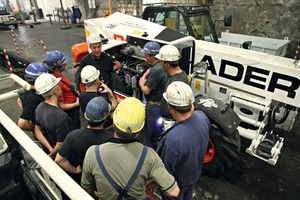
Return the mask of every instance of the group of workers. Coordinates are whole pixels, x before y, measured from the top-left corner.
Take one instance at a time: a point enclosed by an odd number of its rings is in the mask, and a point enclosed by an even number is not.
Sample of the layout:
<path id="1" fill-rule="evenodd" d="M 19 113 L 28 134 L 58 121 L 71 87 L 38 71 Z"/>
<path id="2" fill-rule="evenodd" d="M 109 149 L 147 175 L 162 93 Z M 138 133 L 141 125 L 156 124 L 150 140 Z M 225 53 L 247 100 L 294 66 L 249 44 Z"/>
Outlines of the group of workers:
<path id="1" fill-rule="evenodd" d="M 118 103 L 112 89 L 113 80 L 110 74 L 122 67 L 119 61 L 110 59 L 106 53 L 102 51 L 102 44 L 100 36 L 91 36 L 88 40 L 91 53 L 84 57 L 80 64 L 80 81 L 85 87 L 80 94 L 62 73 L 65 69 L 68 59 L 67 55 L 59 51 L 51 51 L 45 55 L 45 64 L 35 62 L 28 65 L 25 71 L 25 79 L 31 86 L 31 90 L 21 94 L 18 100 L 18 104 L 23 110 L 17 125 L 24 130 L 33 132 L 35 137 L 42 145 L 45 152 L 95 199 L 156 199 L 158 195 L 163 199 L 192 199 L 194 185 L 200 177 L 203 161 L 208 144 L 210 124 L 209 119 L 202 111 L 194 110 L 194 98 L 192 90 L 189 85 L 186 73 L 180 67 L 180 52 L 175 46 L 169 45 L 161 46 L 155 42 L 147 42 L 140 51 L 145 55 L 145 59 L 149 64 L 147 71 L 140 77 L 139 85 L 144 94 L 146 101 L 146 108 L 140 100 L 134 97 L 128 97 Z M 87 127 L 81 127 L 80 120 L 80 108 L 87 122 Z M 157 125 L 157 120 L 161 116 L 163 120 L 163 128 Z"/>

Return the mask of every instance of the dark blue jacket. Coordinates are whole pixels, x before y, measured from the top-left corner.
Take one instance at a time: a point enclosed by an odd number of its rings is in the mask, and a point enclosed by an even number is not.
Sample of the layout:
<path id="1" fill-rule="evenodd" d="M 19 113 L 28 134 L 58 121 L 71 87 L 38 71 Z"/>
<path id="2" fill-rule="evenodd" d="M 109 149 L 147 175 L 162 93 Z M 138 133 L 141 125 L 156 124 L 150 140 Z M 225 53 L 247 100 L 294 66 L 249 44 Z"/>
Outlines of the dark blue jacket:
<path id="1" fill-rule="evenodd" d="M 158 143 L 157 149 L 157 153 L 158 153 L 170 174 L 174 176 L 179 186 L 188 186 L 192 184 L 196 183 L 200 176 L 204 157 L 208 145 L 210 124 L 209 120 L 205 114 L 201 111 L 198 110 L 193 112 L 192 116 L 188 119 L 177 123 L 163 134 L 161 139 Z"/>

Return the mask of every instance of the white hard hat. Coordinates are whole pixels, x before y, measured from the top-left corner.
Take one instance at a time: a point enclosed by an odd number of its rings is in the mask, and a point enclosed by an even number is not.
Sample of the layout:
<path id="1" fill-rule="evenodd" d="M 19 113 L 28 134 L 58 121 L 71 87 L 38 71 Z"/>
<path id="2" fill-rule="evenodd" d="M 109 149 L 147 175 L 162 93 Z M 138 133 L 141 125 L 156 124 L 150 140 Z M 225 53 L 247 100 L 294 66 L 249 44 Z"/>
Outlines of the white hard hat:
<path id="1" fill-rule="evenodd" d="M 36 93 L 39 95 L 43 94 L 49 91 L 53 88 L 60 82 L 61 78 L 57 78 L 51 74 L 45 73 L 43 74 L 41 74 L 36 80 L 34 86 L 35 84 Z"/>
<path id="2" fill-rule="evenodd" d="M 171 45 L 164 45 L 159 51 L 159 52 L 155 57 L 160 60 L 167 61 L 178 61 L 180 58 L 181 57 L 179 51 L 175 46 Z"/>
<path id="3" fill-rule="evenodd" d="M 85 84 L 95 81 L 99 76 L 100 74 L 100 71 L 95 68 L 95 67 L 91 65 L 87 65 L 84 67 L 83 68 L 81 72 L 81 81 L 84 85 Z"/>
<path id="4" fill-rule="evenodd" d="M 166 91 L 163 95 L 164 99 L 170 104 L 177 107 L 182 107 L 191 105 L 195 100 L 194 97 L 193 92 L 190 86 L 187 84 L 181 81 L 177 81 L 173 82 L 168 86 Z"/>
<path id="5" fill-rule="evenodd" d="M 91 34 L 88 38 L 87 36 L 87 40 L 88 44 L 101 43 L 102 42 L 100 36 L 97 34 Z"/>

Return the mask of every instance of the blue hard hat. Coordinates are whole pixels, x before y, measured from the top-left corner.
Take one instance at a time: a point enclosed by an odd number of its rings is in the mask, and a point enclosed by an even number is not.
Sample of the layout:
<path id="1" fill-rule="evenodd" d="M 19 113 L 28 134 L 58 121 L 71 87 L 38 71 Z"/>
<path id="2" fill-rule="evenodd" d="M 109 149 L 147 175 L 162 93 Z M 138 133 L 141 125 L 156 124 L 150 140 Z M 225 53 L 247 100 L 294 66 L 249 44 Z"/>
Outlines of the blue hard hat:
<path id="1" fill-rule="evenodd" d="M 84 118 L 85 116 L 86 120 L 92 123 L 96 123 L 101 122 L 109 116 L 111 110 L 111 106 L 108 102 L 107 100 L 100 96 L 99 97 L 95 97 L 89 101 L 86 107 L 85 113 L 84 114 Z"/>
<path id="2" fill-rule="evenodd" d="M 154 42 L 149 42 L 145 44 L 143 48 L 143 49 L 140 50 L 140 52 L 145 54 L 152 55 L 156 55 L 158 54 L 160 49 L 160 45 L 158 43 Z"/>
<path id="3" fill-rule="evenodd" d="M 44 61 L 50 69 L 55 69 L 53 68 L 59 67 L 66 63 L 69 59 L 68 55 L 61 52 L 57 50 L 53 50 L 55 51 L 51 51 L 47 53 L 45 57 L 45 61 Z"/>
<path id="4" fill-rule="evenodd" d="M 34 63 L 31 63 L 27 66 L 25 70 L 25 74 L 24 76 L 28 78 L 35 79 L 43 73 L 47 73 L 48 71 L 48 67 L 45 65 L 41 63 L 37 62 L 32 62 Z"/>

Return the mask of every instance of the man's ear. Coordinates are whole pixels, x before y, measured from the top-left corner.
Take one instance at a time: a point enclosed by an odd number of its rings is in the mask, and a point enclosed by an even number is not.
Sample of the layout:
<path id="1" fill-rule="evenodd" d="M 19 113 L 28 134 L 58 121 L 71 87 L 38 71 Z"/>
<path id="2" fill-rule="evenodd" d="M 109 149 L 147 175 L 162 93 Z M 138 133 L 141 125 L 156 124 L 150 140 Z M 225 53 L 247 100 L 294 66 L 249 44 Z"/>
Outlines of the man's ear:
<path id="1" fill-rule="evenodd" d="M 171 105 L 167 103 L 168 108 L 170 112 L 174 110 L 172 107 L 173 106 L 169 106 Z"/>

